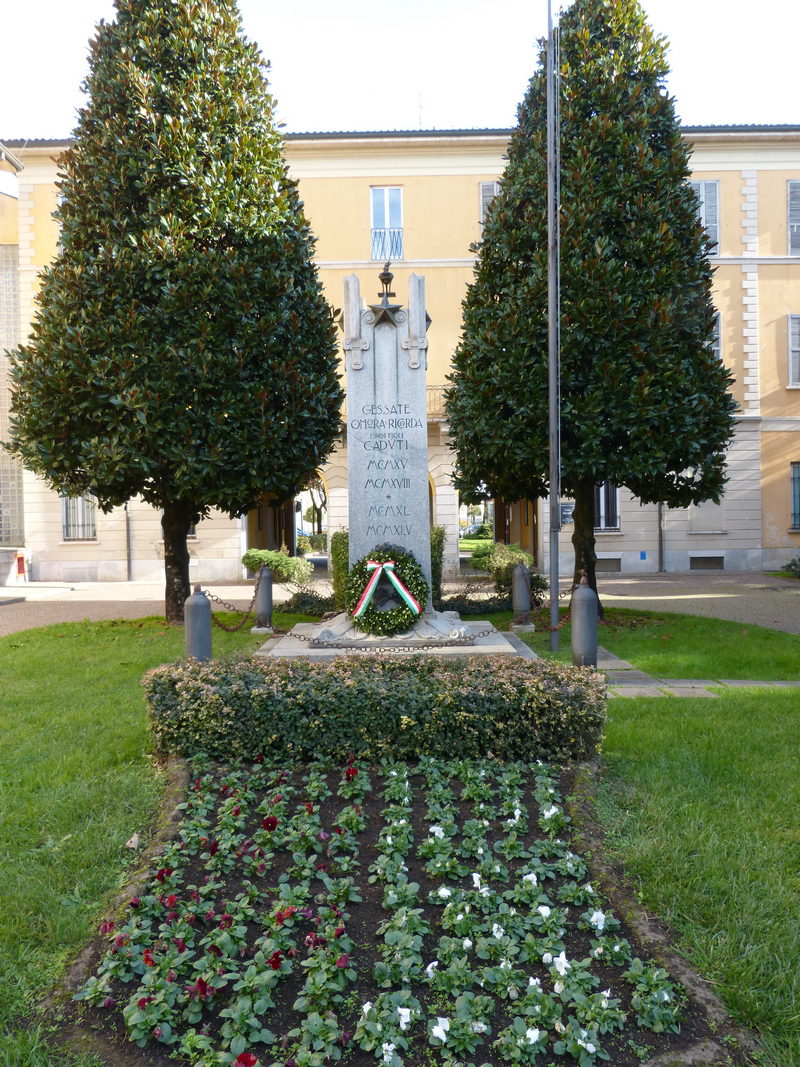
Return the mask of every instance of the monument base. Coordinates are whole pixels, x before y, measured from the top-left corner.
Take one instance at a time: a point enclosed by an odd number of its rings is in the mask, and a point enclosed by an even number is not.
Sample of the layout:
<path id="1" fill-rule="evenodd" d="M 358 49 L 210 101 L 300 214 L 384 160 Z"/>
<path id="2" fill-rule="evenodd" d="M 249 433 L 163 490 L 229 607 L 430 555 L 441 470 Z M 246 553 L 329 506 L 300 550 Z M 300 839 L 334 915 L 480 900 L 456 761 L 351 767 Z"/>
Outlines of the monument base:
<path id="1" fill-rule="evenodd" d="M 473 645 L 474 637 L 470 627 L 462 622 L 457 612 L 445 612 L 431 611 L 422 615 L 407 632 L 390 637 L 368 634 L 359 629 L 357 624 L 348 613 L 342 612 L 333 619 L 316 628 L 312 634 L 312 644 L 319 646 L 343 644 L 366 648 L 378 645 L 382 647 L 401 647 L 426 646 L 446 642 L 457 642 L 461 645 Z"/>

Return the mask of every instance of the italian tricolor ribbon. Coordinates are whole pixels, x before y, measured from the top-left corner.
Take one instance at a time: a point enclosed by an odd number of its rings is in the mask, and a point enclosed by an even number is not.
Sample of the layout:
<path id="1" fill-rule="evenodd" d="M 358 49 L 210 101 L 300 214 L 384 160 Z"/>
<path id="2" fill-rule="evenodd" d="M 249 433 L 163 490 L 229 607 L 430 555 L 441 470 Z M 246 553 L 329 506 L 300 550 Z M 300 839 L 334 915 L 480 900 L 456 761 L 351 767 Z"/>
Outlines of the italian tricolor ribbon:
<path id="1" fill-rule="evenodd" d="M 378 562 L 369 560 L 367 564 L 367 569 L 373 572 L 353 613 L 353 618 L 358 619 L 364 614 L 369 606 L 374 592 L 380 580 L 381 575 L 385 573 L 396 590 L 415 616 L 421 614 L 422 609 L 417 601 L 394 572 L 395 561 Z"/>

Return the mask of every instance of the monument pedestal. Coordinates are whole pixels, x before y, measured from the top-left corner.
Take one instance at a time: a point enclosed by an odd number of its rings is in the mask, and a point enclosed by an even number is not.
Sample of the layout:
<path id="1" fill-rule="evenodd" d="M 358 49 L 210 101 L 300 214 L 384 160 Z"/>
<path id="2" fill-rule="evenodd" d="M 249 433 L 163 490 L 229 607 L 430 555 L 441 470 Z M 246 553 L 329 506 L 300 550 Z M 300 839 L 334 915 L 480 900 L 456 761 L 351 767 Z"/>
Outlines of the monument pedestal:
<path id="1" fill-rule="evenodd" d="M 327 644 L 344 644 L 367 648 L 382 647 L 407 647 L 417 645 L 427 647 L 434 644 L 457 641 L 461 646 L 474 644 L 474 636 L 470 627 L 462 622 L 457 612 L 444 612 L 430 611 L 420 616 L 406 633 L 390 637 L 368 634 L 358 628 L 357 623 L 344 611 L 333 619 L 314 629 L 312 636 L 312 643 L 323 646 Z"/>

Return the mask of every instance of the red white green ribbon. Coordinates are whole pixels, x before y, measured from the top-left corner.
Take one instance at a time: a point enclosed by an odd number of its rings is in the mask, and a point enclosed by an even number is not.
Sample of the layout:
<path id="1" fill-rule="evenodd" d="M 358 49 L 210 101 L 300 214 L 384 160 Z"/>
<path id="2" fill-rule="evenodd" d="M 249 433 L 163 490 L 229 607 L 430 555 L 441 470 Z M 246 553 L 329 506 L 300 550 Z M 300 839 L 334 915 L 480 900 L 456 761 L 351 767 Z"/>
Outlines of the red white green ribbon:
<path id="1" fill-rule="evenodd" d="M 357 619 L 364 615 L 369 606 L 374 592 L 380 580 L 381 575 L 385 573 L 396 590 L 415 616 L 421 614 L 422 609 L 417 601 L 394 572 L 395 561 L 378 562 L 369 560 L 367 564 L 367 569 L 373 572 L 353 613 L 353 618 Z"/>

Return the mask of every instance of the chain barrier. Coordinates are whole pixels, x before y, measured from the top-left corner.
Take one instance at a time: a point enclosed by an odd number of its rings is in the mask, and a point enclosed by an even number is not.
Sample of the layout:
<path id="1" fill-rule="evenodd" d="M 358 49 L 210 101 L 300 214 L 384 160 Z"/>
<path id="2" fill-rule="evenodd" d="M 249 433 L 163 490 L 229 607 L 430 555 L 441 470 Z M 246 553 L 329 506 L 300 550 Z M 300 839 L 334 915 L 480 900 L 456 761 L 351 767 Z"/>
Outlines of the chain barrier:
<path id="1" fill-rule="evenodd" d="M 213 611 L 211 617 L 212 624 L 229 633 L 238 633 L 252 616 L 255 602 L 261 578 L 262 572 L 260 568 L 256 576 L 253 596 L 246 611 L 238 625 L 229 627 L 224 624 L 215 618 Z M 240 614 L 240 609 L 223 601 L 209 590 L 207 588 L 202 591 L 209 599 L 221 605 L 227 611 L 234 614 Z"/>
<path id="2" fill-rule="evenodd" d="M 570 620 L 571 610 L 567 611 L 557 626 L 549 626 L 549 610 L 554 604 L 558 603 L 567 596 L 571 596 L 573 590 L 571 586 L 560 594 L 556 600 L 551 599 L 540 604 L 534 604 L 534 597 L 531 591 L 529 573 L 526 568 L 523 572 L 528 589 L 529 596 L 531 601 L 531 615 L 535 615 L 540 623 L 540 628 L 549 632 L 558 632 Z M 514 623 L 521 621 L 515 618 Z"/>

